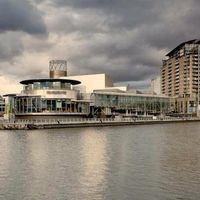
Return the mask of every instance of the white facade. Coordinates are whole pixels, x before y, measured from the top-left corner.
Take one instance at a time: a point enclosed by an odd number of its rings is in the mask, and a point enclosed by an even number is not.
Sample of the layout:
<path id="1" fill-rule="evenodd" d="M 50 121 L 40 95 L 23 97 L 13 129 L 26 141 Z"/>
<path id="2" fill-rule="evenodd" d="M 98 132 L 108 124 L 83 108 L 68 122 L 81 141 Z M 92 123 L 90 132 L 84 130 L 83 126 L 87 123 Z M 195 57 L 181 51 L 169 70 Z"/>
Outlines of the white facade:
<path id="1" fill-rule="evenodd" d="M 151 92 L 156 93 L 158 95 L 162 94 L 161 93 L 161 81 L 160 76 L 157 77 L 151 80 Z"/>
<path id="2" fill-rule="evenodd" d="M 73 89 L 80 90 L 81 93 L 91 93 L 94 91 L 92 90 L 104 89 L 108 87 L 113 87 L 113 83 L 111 78 L 107 75 L 105 74 L 93 74 L 89 75 L 84 75 L 74 76 L 60 77 L 63 79 L 70 79 L 77 80 L 81 82 L 82 83 L 76 86 L 73 86 Z"/>

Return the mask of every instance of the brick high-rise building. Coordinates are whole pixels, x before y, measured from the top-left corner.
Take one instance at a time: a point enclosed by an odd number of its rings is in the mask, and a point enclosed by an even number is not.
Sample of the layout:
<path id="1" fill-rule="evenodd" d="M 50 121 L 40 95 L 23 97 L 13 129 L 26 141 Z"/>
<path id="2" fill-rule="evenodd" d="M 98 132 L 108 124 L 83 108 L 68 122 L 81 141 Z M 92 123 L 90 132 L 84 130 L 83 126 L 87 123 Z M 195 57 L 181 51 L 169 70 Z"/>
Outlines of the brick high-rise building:
<path id="1" fill-rule="evenodd" d="M 196 113 L 198 106 L 197 102 L 199 101 L 200 77 L 200 40 L 191 40 L 181 44 L 174 49 L 165 56 L 169 57 L 165 60 L 163 60 L 163 65 L 161 69 L 161 92 L 167 96 L 176 97 L 175 104 L 175 111 L 182 113 Z"/>

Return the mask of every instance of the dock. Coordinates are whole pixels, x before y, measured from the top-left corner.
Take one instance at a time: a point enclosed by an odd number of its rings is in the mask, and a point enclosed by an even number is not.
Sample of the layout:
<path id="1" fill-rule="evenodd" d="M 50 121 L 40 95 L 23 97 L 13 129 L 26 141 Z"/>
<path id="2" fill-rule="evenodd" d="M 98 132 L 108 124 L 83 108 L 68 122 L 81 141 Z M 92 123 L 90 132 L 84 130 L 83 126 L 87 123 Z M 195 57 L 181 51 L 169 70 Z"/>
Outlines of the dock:
<path id="1" fill-rule="evenodd" d="M 188 118 L 170 118 L 156 119 L 148 118 L 142 119 L 144 118 L 130 119 L 120 119 L 96 118 L 88 119 L 84 118 L 82 119 L 78 118 L 72 119 L 59 119 L 43 120 L 18 120 L 14 122 L 10 122 L 1 120 L 0 123 L 0 130 L 24 130 L 43 129 L 47 129 L 68 128 L 89 127 L 96 127 L 113 126 L 117 126 L 138 125 L 142 125 L 159 124 L 172 123 L 193 122 L 200 122 L 200 118 L 195 117 L 192 117 Z"/>

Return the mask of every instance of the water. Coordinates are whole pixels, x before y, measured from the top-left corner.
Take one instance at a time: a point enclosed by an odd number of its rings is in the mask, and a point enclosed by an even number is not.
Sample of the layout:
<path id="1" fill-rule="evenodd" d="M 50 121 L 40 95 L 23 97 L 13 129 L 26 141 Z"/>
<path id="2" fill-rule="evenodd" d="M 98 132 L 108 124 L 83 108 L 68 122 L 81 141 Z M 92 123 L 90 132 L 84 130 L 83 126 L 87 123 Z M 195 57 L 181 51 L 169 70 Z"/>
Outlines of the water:
<path id="1" fill-rule="evenodd" d="M 183 199 L 188 200 L 192 199 L 196 200 L 200 199 L 200 123 L 183 123 L 179 124 L 152 125 L 100 128 L 59 129 L 55 130 L 15 131 L 0 131 L 0 199 L 5 200 L 98 200 L 158 200 Z"/>

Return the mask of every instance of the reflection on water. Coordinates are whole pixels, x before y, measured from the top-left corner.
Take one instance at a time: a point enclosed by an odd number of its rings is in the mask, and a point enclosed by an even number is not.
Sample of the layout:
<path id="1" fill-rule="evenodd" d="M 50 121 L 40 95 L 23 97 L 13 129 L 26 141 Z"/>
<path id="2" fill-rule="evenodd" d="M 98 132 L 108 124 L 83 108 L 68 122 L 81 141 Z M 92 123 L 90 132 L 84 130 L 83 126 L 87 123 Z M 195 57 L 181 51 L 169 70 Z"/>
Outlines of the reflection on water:
<path id="1" fill-rule="evenodd" d="M 167 192 L 171 192 L 178 199 L 199 199 L 200 197 L 200 164 L 200 131 L 199 124 L 183 124 L 181 128 L 177 128 L 176 126 L 171 127 L 166 133 L 165 139 L 165 143 L 163 147 L 163 154 L 161 159 L 161 163 L 162 175 L 165 179 L 165 182 L 162 183 L 162 186 L 167 189 Z"/>
<path id="2" fill-rule="evenodd" d="M 200 199 L 200 123 L 185 123 L 179 124 L 137 126 L 98 128 L 68 129 L 25 131 L 0 131 L 0 199 L 17 199 L 21 200 L 26 199 L 34 199 L 39 200 L 50 199 L 101 200 L 105 199 L 112 200 L 128 200 L 135 199 L 139 200 L 160 199 L 195 199 Z"/>
<path id="3" fill-rule="evenodd" d="M 82 189 L 81 193 L 84 194 L 86 200 L 88 195 L 94 196 L 92 195 L 98 194 L 98 199 L 103 199 L 103 195 L 102 190 L 103 190 L 106 183 L 105 176 L 107 160 L 106 153 L 106 143 L 107 141 L 105 135 L 101 135 L 101 133 L 98 134 L 97 135 L 95 129 L 88 131 L 87 134 L 83 134 L 81 138 L 81 148 L 80 155 L 81 153 L 82 172 L 80 177 L 79 178 L 80 183 L 86 187 L 82 188 Z M 92 188 L 88 191 L 87 188 Z"/>

